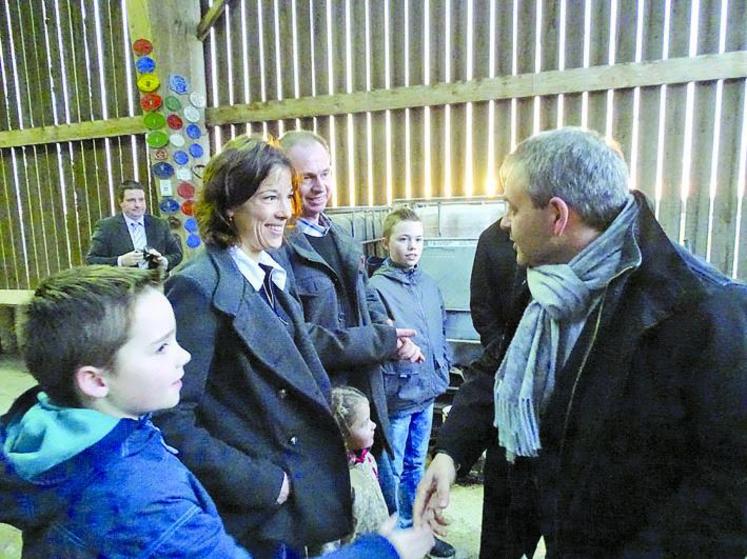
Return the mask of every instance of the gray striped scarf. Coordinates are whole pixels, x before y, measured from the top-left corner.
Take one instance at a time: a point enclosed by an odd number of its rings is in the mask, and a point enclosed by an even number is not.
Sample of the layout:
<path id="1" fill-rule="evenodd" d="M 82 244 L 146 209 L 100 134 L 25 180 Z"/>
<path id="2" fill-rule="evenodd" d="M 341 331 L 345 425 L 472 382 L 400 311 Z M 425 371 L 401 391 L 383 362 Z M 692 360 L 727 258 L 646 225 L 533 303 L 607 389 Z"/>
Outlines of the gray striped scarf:
<path id="1" fill-rule="evenodd" d="M 537 457 L 540 448 L 539 417 L 553 392 L 556 372 L 563 367 L 603 289 L 611 280 L 620 267 L 623 248 L 635 222 L 638 211 L 633 196 L 608 228 L 568 263 L 530 267 L 527 271 L 527 281 L 532 298 L 523 315 L 496 375 L 495 392 L 495 425 L 498 429 L 500 445 L 506 449 L 507 460 L 513 462 L 515 456 Z M 637 249 L 635 266 L 640 265 L 640 253 Z"/>

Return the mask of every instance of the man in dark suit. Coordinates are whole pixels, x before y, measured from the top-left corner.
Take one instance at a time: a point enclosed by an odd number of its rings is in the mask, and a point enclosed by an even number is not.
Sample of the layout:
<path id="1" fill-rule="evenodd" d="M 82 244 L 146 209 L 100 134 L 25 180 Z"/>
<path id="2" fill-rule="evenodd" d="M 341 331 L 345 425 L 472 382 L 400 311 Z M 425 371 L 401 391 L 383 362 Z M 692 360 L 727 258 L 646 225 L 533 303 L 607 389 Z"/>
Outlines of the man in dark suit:
<path id="1" fill-rule="evenodd" d="M 86 261 L 89 264 L 103 264 L 115 266 L 140 267 L 148 267 L 149 259 L 155 262 L 161 268 L 166 271 L 172 269 L 182 261 L 182 250 L 179 238 L 172 233 L 166 221 L 146 213 L 146 205 L 144 188 L 139 182 L 132 180 L 125 180 L 117 187 L 117 200 L 122 210 L 121 214 L 100 220 L 95 227 Z"/>

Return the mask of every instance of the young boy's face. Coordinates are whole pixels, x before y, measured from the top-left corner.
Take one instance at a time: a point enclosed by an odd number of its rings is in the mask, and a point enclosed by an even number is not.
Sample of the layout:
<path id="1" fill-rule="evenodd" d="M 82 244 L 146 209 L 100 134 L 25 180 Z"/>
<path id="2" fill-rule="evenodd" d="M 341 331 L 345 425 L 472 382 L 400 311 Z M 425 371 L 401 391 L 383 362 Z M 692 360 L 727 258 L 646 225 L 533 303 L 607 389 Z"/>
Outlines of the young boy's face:
<path id="1" fill-rule="evenodd" d="M 399 221 L 393 228 L 387 241 L 387 245 L 390 259 L 397 265 L 409 268 L 413 267 L 418 264 L 422 254 L 423 246 L 423 226 L 422 222 L 416 221 Z"/>
<path id="2" fill-rule="evenodd" d="M 130 337 L 116 354 L 112 371 L 107 374 L 108 393 L 105 398 L 113 415 L 136 418 L 146 413 L 175 406 L 179 401 L 184 367 L 192 356 L 176 342 L 176 324 L 172 306 L 163 294 L 154 289 L 147 289 L 135 299 L 130 326 Z"/>

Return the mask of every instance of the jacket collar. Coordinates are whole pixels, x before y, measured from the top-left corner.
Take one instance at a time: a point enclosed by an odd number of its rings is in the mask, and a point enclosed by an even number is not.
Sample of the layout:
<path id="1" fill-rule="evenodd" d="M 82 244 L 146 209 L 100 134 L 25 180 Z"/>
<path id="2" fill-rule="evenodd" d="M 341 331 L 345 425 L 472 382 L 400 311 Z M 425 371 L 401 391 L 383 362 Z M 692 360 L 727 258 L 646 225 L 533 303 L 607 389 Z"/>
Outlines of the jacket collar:
<path id="1" fill-rule="evenodd" d="M 298 346 L 286 328 L 278 323 L 278 318 L 263 299 L 242 276 L 227 250 L 207 246 L 207 253 L 217 272 L 217 283 L 213 296 L 213 303 L 218 310 L 232 317 L 232 323 L 235 331 L 250 352 L 268 368 L 300 392 L 326 408 L 329 407 L 325 396 L 320 389 L 320 385 L 307 363 L 298 352 L 288 352 L 284 350 L 289 344 Z M 295 302 L 287 292 L 288 284 L 286 289 L 277 293 L 279 302 L 292 322 L 296 336 L 305 329 Z M 278 324 L 272 333 L 257 325 Z M 273 338 L 286 337 L 286 343 L 273 343 Z"/>
<path id="2" fill-rule="evenodd" d="M 398 282 L 406 284 L 410 284 L 417 280 L 422 273 L 422 272 L 418 266 L 408 269 L 395 265 L 390 258 L 387 258 L 376 271 L 373 275 L 382 275 Z"/>
<path id="3" fill-rule="evenodd" d="M 330 220 L 330 228 L 328 234 L 332 239 L 339 251 L 340 257 L 347 270 L 358 270 L 363 265 L 361 261 L 362 255 L 360 248 L 356 241 L 336 224 Z M 287 234 L 286 241 L 293 251 L 297 253 L 299 257 L 309 262 L 327 269 L 330 273 L 338 275 L 336 271 L 331 268 L 316 251 L 311 245 L 306 236 L 297 226 Z"/>

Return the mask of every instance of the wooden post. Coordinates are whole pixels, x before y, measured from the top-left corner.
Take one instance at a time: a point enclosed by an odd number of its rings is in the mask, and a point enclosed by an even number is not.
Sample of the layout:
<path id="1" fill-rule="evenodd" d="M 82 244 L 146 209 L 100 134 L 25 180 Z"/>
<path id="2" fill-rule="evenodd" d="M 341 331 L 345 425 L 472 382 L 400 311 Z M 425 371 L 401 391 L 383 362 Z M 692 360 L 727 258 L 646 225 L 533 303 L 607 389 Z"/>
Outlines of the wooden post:
<path id="1" fill-rule="evenodd" d="M 197 191 L 201 186 L 202 171 L 210 156 L 210 151 L 205 119 L 204 103 L 207 98 L 203 44 L 197 37 L 196 32 L 200 19 L 200 0 L 181 0 L 177 2 L 164 2 L 160 0 L 127 0 L 127 13 L 131 42 L 144 38 L 152 43 L 153 49 L 149 56 L 156 61 L 155 73 L 161 82 L 156 92 L 165 102 L 158 111 L 166 117 L 176 114 L 183 122 L 181 129 L 162 128 L 171 136 L 181 136 L 184 145 L 175 144 L 172 140 L 160 150 L 149 148 L 149 159 L 151 166 L 159 161 L 157 154 L 163 159 L 165 149 L 168 157 L 163 161 L 174 167 L 176 175 L 165 179 L 151 176 L 159 202 L 173 200 L 179 204 L 179 210 L 171 214 L 179 219 L 180 225 L 178 232 L 185 242 L 185 253 L 189 255 L 199 239 L 195 230 L 190 231 L 185 228 L 191 216 L 189 210 L 193 196 L 186 195 L 178 187 L 184 183 L 190 183 Z M 201 129 L 201 136 L 197 139 L 190 138 L 186 131 L 195 108 L 199 111 L 199 120 L 194 123 Z M 186 91 L 180 91 L 171 84 L 171 76 L 182 76 L 186 81 Z M 188 154 L 188 163 L 180 164 L 174 157 L 177 151 Z M 176 99 L 182 108 L 168 108 L 168 97 Z M 194 143 L 201 148 L 202 155 L 195 156 L 190 150 Z M 180 171 L 189 175 L 180 177 Z"/>

